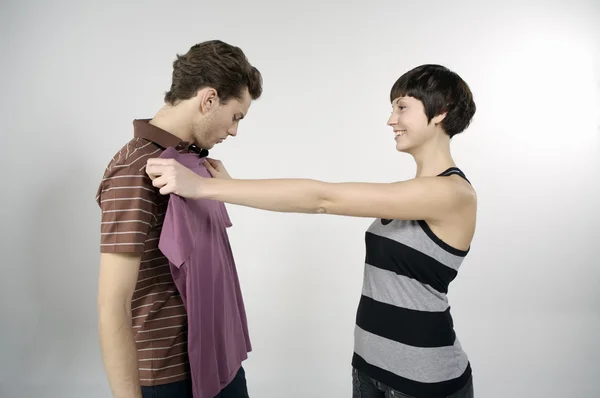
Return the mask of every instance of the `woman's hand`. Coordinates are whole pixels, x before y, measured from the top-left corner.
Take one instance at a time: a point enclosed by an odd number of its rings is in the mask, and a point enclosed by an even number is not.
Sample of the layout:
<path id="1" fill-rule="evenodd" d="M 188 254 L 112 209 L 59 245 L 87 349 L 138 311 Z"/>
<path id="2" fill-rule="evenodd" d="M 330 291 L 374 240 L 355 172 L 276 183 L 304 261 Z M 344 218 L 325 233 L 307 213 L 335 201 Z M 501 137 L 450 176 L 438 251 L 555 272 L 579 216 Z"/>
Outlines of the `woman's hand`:
<path id="1" fill-rule="evenodd" d="M 213 178 L 228 179 L 232 179 L 230 175 L 220 160 L 210 158 L 206 158 L 205 165 L 207 169 Z"/>
<path id="2" fill-rule="evenodd" d="M 147 161 L 146 172 L 152 180 L 153 186 L 159 188 L 160 193 L 164 195 L 172 193 L 185 198 L 197 199 L 201 198 L 202 186 L 205 179 L 173 159 L 152 158 Z"/>

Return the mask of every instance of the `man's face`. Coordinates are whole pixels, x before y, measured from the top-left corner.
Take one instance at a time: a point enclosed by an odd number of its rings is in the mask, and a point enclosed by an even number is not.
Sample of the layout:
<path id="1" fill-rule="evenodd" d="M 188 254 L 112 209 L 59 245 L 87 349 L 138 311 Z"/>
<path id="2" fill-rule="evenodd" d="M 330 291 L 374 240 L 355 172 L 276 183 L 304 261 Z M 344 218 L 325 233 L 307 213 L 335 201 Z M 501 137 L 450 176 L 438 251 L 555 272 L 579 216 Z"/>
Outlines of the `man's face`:
<path id="1" fill-rule="evenodd" d="M 251 97 L 247 89 L 244 89 L 241 100 L 233 98 L 229 99 L 225 104 L 218 102 L 215 108 L 194 126 L 194 139 L 198 145 L 205 149 L 211 149 L 217 144 L 222 142 L 229 136 L 236 136 L 239 123 L 239 121 L 245 117 L 251 104 Z"/>

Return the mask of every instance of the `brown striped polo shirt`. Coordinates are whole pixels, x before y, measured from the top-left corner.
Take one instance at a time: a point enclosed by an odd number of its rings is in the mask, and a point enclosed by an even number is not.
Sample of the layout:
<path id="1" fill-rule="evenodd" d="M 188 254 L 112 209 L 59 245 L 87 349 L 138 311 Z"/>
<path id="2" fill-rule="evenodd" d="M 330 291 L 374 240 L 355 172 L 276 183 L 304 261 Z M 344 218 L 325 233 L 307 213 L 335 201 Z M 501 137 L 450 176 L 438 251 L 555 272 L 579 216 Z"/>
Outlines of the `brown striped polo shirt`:
<path id="1" fill-rule="evenodd" d="M 183 380 L 189 377 L 189 363 L 187 353 L 187 316 L 182 300 L 175 286 L 167 259 L 157 248 L 169 197 L 159 193 L 145 172 L 146 161 L 150 158 L 158 157 L 166 147 L 173 147 L 182 153 L 189 152 L 189 145 L 173 135 L 151 124 L 146 120 L 134 120 L 134 137 L 118 151 L 107 167 L 97 193 L 97 201 L 102 211 L 100 249 L 102 253 L 128 253 L 141 255 L 141 264 L 132 301 L 132 326 L 137 350 L 140 384 L 144 386 L 163 384 Z"/>

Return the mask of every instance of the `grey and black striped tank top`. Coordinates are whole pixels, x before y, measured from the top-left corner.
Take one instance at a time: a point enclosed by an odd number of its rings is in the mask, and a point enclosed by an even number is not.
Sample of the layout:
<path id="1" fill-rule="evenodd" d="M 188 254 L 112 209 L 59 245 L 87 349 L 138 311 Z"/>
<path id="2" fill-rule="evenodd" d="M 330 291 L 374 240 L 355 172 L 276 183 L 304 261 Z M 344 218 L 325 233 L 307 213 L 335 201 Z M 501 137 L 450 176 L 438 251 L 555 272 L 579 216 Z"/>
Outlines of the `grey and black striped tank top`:
<path id="1" fill-rule="evenodd" d="M 432 398 L 445 397 L 460 389 L 467 383 L 471 375 L 470 363 L 455 334 L 447 296 L 449 284 L 456 277 L 460 266 L 468 252 L 451 247 L 438 238 L 424 221 L 387 220 L 376 219 L 365 233 L 366 253 L 363 288 L 356 319 L 354 351 L 352 365 L 360 371 L 399 392 L 414 397 Z M 442 172 L 439 176 L 459 175 L 468 181 L 462 171 L 454 167 Z"/>

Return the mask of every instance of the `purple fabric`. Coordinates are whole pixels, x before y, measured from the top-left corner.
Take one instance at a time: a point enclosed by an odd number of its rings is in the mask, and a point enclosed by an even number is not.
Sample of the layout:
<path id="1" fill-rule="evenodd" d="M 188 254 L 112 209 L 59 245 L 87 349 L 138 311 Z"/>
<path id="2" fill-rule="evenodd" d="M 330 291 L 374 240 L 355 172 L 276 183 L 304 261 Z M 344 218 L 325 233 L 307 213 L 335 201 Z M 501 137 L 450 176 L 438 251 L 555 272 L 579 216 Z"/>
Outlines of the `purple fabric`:
<path id="1" fill-rule="evenodd" d="M 228 384 L 232 381 L 251 348 L 244 305 L 235 264 L 226 229 L 232 225 L 230 221 L 224 204 L 213 200 L 190 200 L 171 194 L 159 242 L 159 248 L 169 261 L 172 275 L 183 300 L 188 316 L 188 350 L 194 398 L 213 398 Z M 162 153 L 161 158 L 173 158 L 203 177 L 212 178 L 204 165 L 205 160 L 192 153 L 179 153 L 173 148 L 168 148 Z"/>

